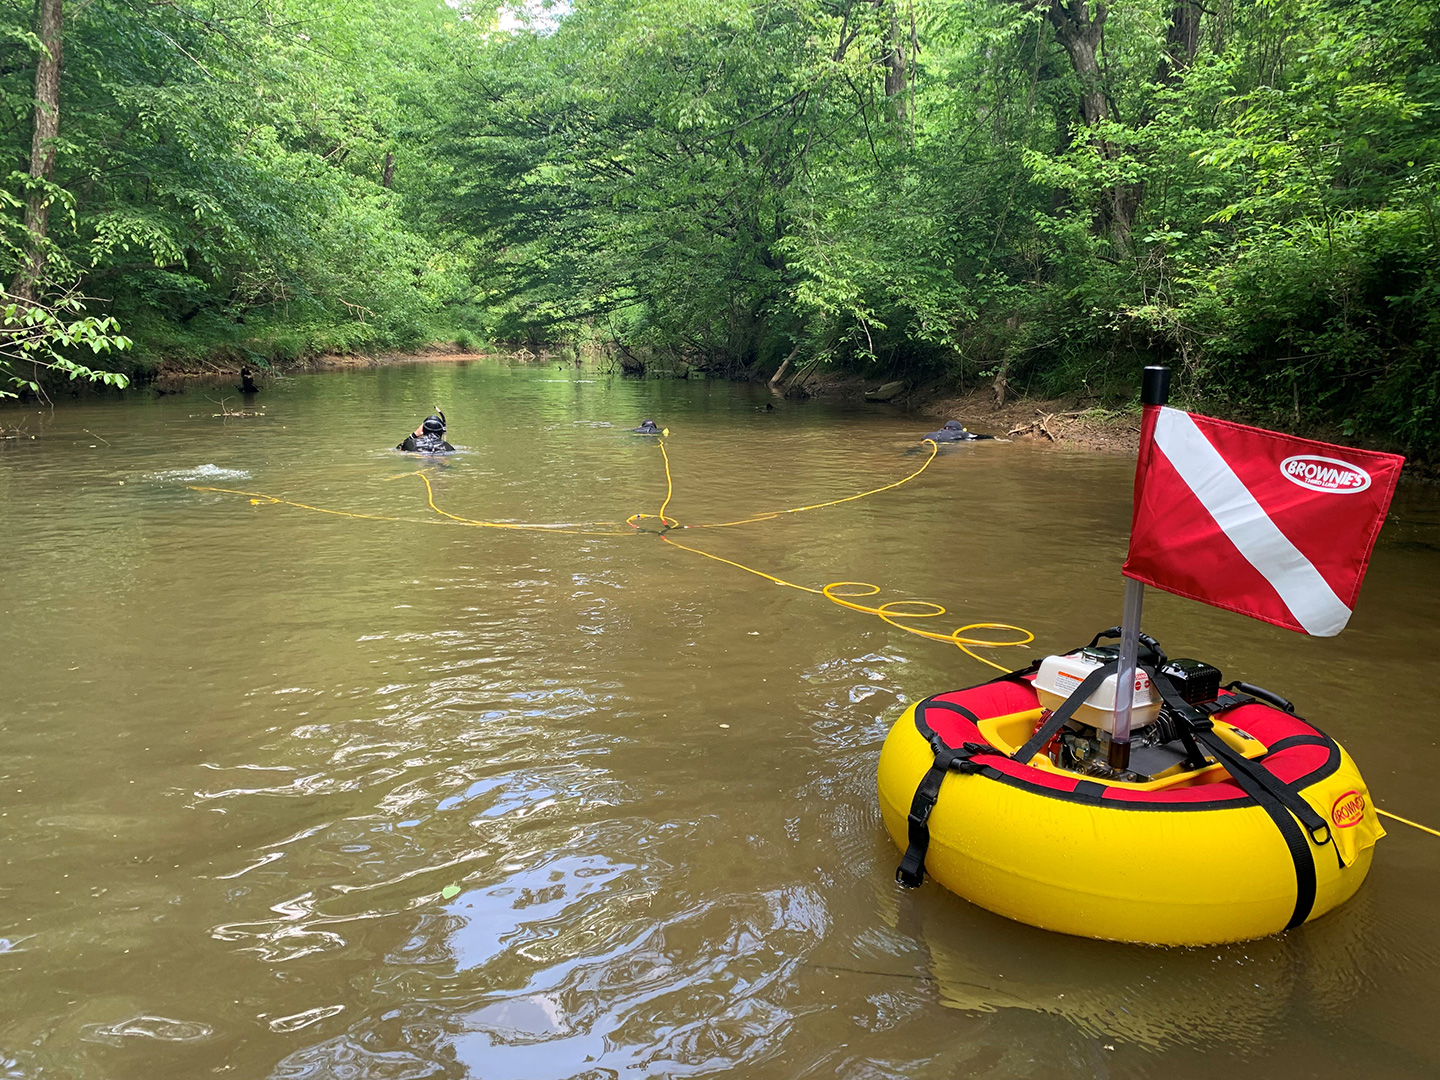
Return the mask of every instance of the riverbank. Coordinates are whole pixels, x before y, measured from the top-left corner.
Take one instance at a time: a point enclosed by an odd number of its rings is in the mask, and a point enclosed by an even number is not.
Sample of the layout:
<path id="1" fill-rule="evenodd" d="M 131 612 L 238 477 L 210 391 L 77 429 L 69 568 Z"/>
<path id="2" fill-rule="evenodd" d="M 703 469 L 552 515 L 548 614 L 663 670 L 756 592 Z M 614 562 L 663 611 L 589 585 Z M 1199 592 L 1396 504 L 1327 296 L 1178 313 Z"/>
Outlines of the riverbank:
<path id="1" fill-rule="evenodd" d="M 372 368 L 397 363 L 472 361 L 499 355 L 466 349 L 453 342 L 432 343 L 417 350 L 380 352 L 372 354 L 352 353 L 326 353 L 264 367 L 229 357 L 211 359 L 167 358 L 160 360 L 153 370 L 135 378 L 135 385 L 152 386 L 164 391 L 176 390 L 195 380 L 227 376 L 238 376 L 243 368 L 248 368 L 258 377 L 308 372 Z"/>
<path id="2" fill-rule="evenodd" d="M 935 427 L 950 419 L 957 419 L 976 432 L 1084 450 L 1128 454 L 1138 452 L 1139 414 L 1125 410 L 1080 407 L 1072 400 L 1016 397 L 996 408 L 992 389 L 985 386 L 960 395 L 942 383 L 907 387 L 887 400 L 877 402 L 876 391 L 889 384 L 852 373 L 828 372 L 811 375 L 804 380 L 804 396 L 842 402 L 870 401 L 935 421 Z M 258 376 L 382 367 L 390 364 L 466 362 L 518 355 L 514 353 L 466 349 L 453 342 L 438 342 L 417 350 L 400 352 L 325 354 L 255 372 Z M 197 380 L 238 375 L 243 365 L 234 359 L 198 360 L 163 360 L 148 383 L 162 392 L 173 392 Z M 525 351 L 518 354 L 523 360 L 548 361 L 555 359 L 547 350 L 536 354 Z"/>
<path id="3" fill-rule="evenodd" d="M 934 427 L 954 418 L 979 433 L 1046 443 L 1059 447 L 1107 453 L 1137 455 L 1141 420 L 1138 406 L 1104 406 L 1089 398 L 1075 396 L 1055 398 L 1014 395 L 997 407 L 994 385 L 987 383 L 961 391 L 948 379 L 911 383 L 859 376 L 853 373 L 825 372 L 801 377 L 798 394 L 791 379 L 775 392 L 845 402 L 880 402 L 935 421 Z M 1215 417 L 1329 443 L 1398 453 L 1391 442 L 1362 437 L 1333 422 L 1280 413 L 1237 409 L 1221 401 L 1193 400 L 1175 404 Z M 1416 454 L 1409 454 L 1406 469 L 1408 479 L 1440 480 L 1440 466 Z"/>
<path id="4" fill-rule="evenodd" d="M 999 408 L 994 405 L 993 393 L 987 388 L 956 397 L 941 397 L 921 407 L 920 413 L 940 421 L 958 419 L 972 430 L 1074 449 L 1134 455 L 1138 453 L 1140 426 L 1139 410 L 1082 408 L 1072 401 L 1023 397 L 1014 399 Z"/>
<path id="5" fill-rule="evenodd" d="M 796 381 L 803 396 L 845 402 L 871 401 L 935 421 L 931 426 L 937 428 L 948 420 L 958 420 L 977 433 L 1050 444 L 1058 447 L 1132 455 L 1138 452 L 1140 418 L 1138 410 L 1089 406 L 1073 398 L 1045 398 L 1017 395 L 997 406 L 993 385 L 983 385 L 960 392 L 951 381 L 941 380 L 915 384 L 866 377 L 845 371 L 802 375 L 798 380 L 787 380 L 773 388 L 777 394 L 795 393 Z"/>
<path id="6" fill-rule="evenodd" d="M 983 385 L 959 392 L 951 381 L 941 380 L 911 384 L 884 380 L 844 371 L 825 371 L 793 376 L 771 388 L 777 396 L 804 397 L 846 403 L 871 402 L 915 417 L 926 426 L 936 427 L 953 418 L 979 433 L 1049 445 L 1061 449 L 1128 455 L 1138 452 L 1140 417 L 1137 409 L 1104 407 L 1073 398 L 1012 397 L 997 407 L 993 385 Z M 368 353 L 322 354 L 261 370 L 252 366 L 257 377 L 381 367 L 393 364 L 459 363 L 506 357 L 533 362 L 555 362 L 559 353 L 466 348 L 457 342 L 437 342 L 415 350 Z M 163 393 L 176 392 L 197 381 L 238 375 L 244 364 L 234 359 L 193 360 L 164 359 L 144 383 Z M 1227 415 L 1223 408 L 1206 410 L 1224 418 L 1266 426 L 1325 441 L 1344 443 L 1362 442 L 1331 426 L 1285 423 L 1283 419 Z M 1434 479 L 1435 471 L 1428 463 L 1411 461 L 1405 470 L 1410 478 Z M 565 360 L 573 363 L 573 353 L 566 351 Z"/>

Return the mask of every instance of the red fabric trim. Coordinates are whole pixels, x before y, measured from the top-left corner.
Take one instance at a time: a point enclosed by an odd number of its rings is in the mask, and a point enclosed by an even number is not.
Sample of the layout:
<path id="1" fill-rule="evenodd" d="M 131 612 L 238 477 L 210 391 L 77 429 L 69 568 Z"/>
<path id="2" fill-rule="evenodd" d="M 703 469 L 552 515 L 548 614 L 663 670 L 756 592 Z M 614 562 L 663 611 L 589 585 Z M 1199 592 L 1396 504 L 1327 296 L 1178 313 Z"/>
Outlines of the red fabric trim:
<path id="1" fill-rule="evenodd" d="M 1038 697 L 1028 681 L 1007 680 L 937 695 L 932 701 L 953 703 L 965 707 L 982 720 L 1038 708 Z M 1303 720 L 1261 704 L 1239 706 L 1223 714 L 1226 722 L 1245 731 L 1268 746 L 1290 736 L 1323 734 Z M 1247 798 L 1243 790 L 1222 772 L 1216 781 L 1161 791 L 1143 791 L 1107 786 L 1103 798 L 1117 802 L 1158 803 L 1171 802 L 1177 804 Z M 1296 745 L 1264 758 L 1263 766 L 1284 783 L 1290 783 L 1322 767 L 1330 757 L 1325 745 Z M 978 759 L 1008 776 L 1057 792 L 1072 793 L 1085 778 L 1042 770 L 1012 760 L 997 750 L 995 755 Z M 985 742 L 977 726 L 958 714 L 944 709 L 931 709 L 925 714 L 926 723 L 951 747 L 968 742 Z"/>

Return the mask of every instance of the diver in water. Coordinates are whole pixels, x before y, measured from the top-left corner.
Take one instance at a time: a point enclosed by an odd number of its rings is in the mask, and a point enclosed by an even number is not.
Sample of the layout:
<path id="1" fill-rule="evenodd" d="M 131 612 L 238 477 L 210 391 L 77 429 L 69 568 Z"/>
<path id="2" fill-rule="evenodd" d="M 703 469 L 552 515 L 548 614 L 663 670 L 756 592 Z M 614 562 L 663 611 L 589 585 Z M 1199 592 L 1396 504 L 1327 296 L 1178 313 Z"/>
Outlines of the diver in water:
<path id="1" fill-rule="evenodd" d="M 417 429 L 403 440 L 396 448 L 401 451 L 428 454 L 448 453 L 455 449 L 444 438 L 447 428 L 443 412 L 437 408 L 437 415 L 428 416 Z"/>
<path id="2" fill-rule="evenodd" d="M 247 367 L 243 365 L 240 370 L 241 384 L 238 388 L 242 394 L 249 395 L 253 395 L 257 393 L 260 388 L 254 381 L 252 371 Z"/>
<path id="3" fill-rule="evenodd" d="M 950 420 L 940 429 L 927 434 L 922 438 L 932 440 L 938 443 L 985 440 L 994 438 L 994 436 L 976 434 L 969 431 L 958 421 Z"/>
<path id="4" fill-rule="evenodd" d="M 635 433 L 646 435 L 662 435 L 661 431 L 652 419 L 646 419 L 637 427 L 630 430 Z"/>

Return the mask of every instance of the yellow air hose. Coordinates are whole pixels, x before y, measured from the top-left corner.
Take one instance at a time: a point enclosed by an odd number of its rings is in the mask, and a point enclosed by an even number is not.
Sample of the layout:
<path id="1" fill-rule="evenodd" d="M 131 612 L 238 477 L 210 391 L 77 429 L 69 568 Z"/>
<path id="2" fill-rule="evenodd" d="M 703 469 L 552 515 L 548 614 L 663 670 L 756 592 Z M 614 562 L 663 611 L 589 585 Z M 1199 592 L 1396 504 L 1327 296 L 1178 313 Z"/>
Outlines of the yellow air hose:
<path id="1" fill-rule="evenodd" d="M 356 519 L 417 524 L 441 524 L 432 520 L 356 513 L 320 507 L 263 493 L 209 486 L 188 485 L 188 490 L 238 495 L 249 498 L 252 505 L 283 505 L 323 514 Z"/>
<path id="2" fill-rule="evenodd" d="M 933 439 L 923 439 L 930 447 L 930 455 L 920 467 L 902 479 L 886 485 L 853 495 L 829 501 L 777 511 L 763 513 L 752 517 L 726 522 L 679 526 L 688 529 L 702 529 L 721 528 L 773 520 L 782 516 L 838 505 L 897 488 L 915 479 L 925 472 L 938 453 L 938 445 Z M 667 480 L 669 474 L 667 454 Z"/>
<path id="3" fill-rule="evenodd" d="M 1034 641 L 1034 635 L 1022 628 L 1005 624 L 985 622 L 964 625 L 947 634 L 924 630 L 894 620 L 906 618 L 933 618 L 945 615 L 947 610 L 943 606 L 926 601 L 912 600 L 891 601 L 874 607 L 853 602 L 853 598 L 876 595 L 882 590 L 871 583 L 843 581 L 830 583 L 818 589 L 798 584 L 735 561 L 676 542 L 663 534 L 660 539 L 671 546 L 736 568 L 782 586 L 824 597 L 837 605 L 859 612 L 872 615 L 901 630 L 929 639 L 953 644 L 977 661 L 1004 672 L 1011 670 L 973 652 L 972 647 L 998 648 L 1024 646 Z M 1016 640 L 999 641 L 962 636 L 970 630 L 997 630 L 1014 632 L 1020 637 Z M 924 608 L 929 610 L 903 612 L 896 609 L 908 605 Z M 846 588 L 863 591 L 842 592 Z"/>
<path id="4" fill-rule="evenodd" d="M 617 531 L 599 531 L 583 529 L 567 523 L 553 524 L 507 523 L 464 518 L 444 510 L 436 505 L 432 486 L 429 478 L 421 471 L 417 471 L 387 478 L 387 480 L 399 479 L 411 475 L 418 476 L 424 484 L 427 492 L 427 504 L 434 512 L 446 518 L 465 525 L 488 528 L 581 535 L 625 535 Z M 597 522 L 602 525 L 618 525 L 614 522 Z"/>
<path id="5" fill-rule="evenodd" d="M 1435 836 L 1440 837 L 1440 831 L 1402 817 L 1377 807 L 1375 808 L 1377 813 L 1385 817 L 1412 827 Z"/>
<path id="6" fill-rule="evenodd" d="M 722 528 L 776 520 L 784 516 L 839 505 L 898 488 L 923 474 L 938 454 L 938 444 L 926 438 L 931 454 L 917 470 L 897 481 L 850 496 L 724 522 L 684 526 L 666 513 L 675 493 L 669 454 L 663 439 L 659 441 L 666 481 L 666 494 L 657 514 L 636 513 L 624 522 L 636 530 L 642 520 L 660 520 L 659 539 L 673 547 L 738 569 L 778 585 L 820 596 L 841 607 L 879 618 L 892 627 L 927 639 L 954 645 L 976 661 L 1001 671 L 1009 669 L 972 651 L 976 648 L 1021 648 L 1036 640 L 1031 632 L 1013 625 L 990 622 L 969 623 L 946 633 L 923 629 L 896 620 L 941 618 L 948 613 L 943 606 L 929 601 L 901 600 L 872 605 L 855 602 L 861 598 L 879 595 L 881 587 L 867 582 L 837 581 L 815 588 L 795 583 L 747 565 L 675 541 L 666 534 L 672 530 Z M 189 490 L 236 495 L 248 498 L 252 505 L 283 505 L 322 514 L 371 521 L 460 526 L 574 535 L 607 536 L 633 535 L 624 531 L 587 528 L 575 523 L 509 523 L 467 518 L 442 509 L 435 503 L 433 486 L 423 471 L 418 470 L 385 478 L 389 481 L 417 475 L 425 486 L 427 507 L 446 521 L 360 513 L 325 508 L 264 493 L 208 486 L 189 485 Z M 1379 815 L 1440 838 L 1440 831 L 1376 807 Z M 966 636 L 970 631 L 998 631 L 1016 635 L 1013 641 Z M 616 526 L 619 522 L 591 522 L 595 526 Z"/>
<path id="7" fill-rule="evenodd" d="M 947 634 L 921 629 L 895 620 L 943 617 L 948 612 L 943 606 L 928 601 L 912 600 L 893 601 L 874 606 L 854 602 L 859 598 L 878 595 L 882 588 L 871 583 L 847 581 L 832 582 L 817 589 L 795 583 L 746 565 L 675 541 L 664 533 L 676 528 L 717 528 L 775 520 L 782 516 L 841 504 L 897 488 L 921 475 L 935 458 L 939 445 L 929 439 L 931 454 L 920 468 L 898 481 L 851 496 L 711 525 L 684 526 L 665 514 L 673 495 L 673 483 L 669 457 L 663 440 L 659 442 L 667 483 L 666 496 L 657 515 L 637 514 L 626 520 L 633 526 L 643 519 L 659 519 L 664 527 L 659 538 L 671 546 L 736 568 L 782 586 L 824 597 L 831 602 L 854 611 L 875 616 L 893 627 L 922 637 L 955 645 L 972 658 L 1001 671 L 1010 670 L 973 652 L 972 648 L 1022 647 L 1034 641 L 1034 635 L 1024 629 L 1006 624 L 983 622 L 962 626 Z M 1001 641 L 963 636 L 971 630 L 993 630 L 1013 632 L 1018 639 Z"/>
<path id="8" fill-rule="evenodd" d="M 616 529 L 602 531 L 578 527 L 573 523 L 542 524 L 538 523 L 508 523 L 466 518 L 444 510 L 435 503 L 433 489 L 429 479 L 423 472 L 415 471 L 385 478 L 386 482 L 417 475 L 425 485 L 427 504 L 431 510 L 452 522 L 470 527 L 531 531 L 577 535 L 629 535 Z M 283 505 L 328 515 L 364 520 L 395 522 L 414 524 L 447 524 L 436 520 L 359 513 L 321 507 L 269 494 L 210 486 L 190 485 L 188 490 L 239 495 L 249 498 L 252 505 Z M 596 522 L 590 524 L 619 526 L 619 522 Z"/>

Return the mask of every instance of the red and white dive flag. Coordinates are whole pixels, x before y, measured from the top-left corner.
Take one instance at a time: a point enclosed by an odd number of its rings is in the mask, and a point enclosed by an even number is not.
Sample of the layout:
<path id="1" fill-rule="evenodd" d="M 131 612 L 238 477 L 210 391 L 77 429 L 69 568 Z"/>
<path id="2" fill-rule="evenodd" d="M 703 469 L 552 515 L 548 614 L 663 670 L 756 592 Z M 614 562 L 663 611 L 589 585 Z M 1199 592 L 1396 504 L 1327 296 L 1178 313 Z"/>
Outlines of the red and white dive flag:
<path id="1" fill-rule="evenodd" d="M 1167 591 L 1311 635 L 1334 636 L 1346 626 L 1405 459 L 1398 455 L 1345 448 L 1200 416 L 1167 407 L 1150 406 L 1144 410 L 1129 554 L 1122 571 L 1126 576 Z"/>

